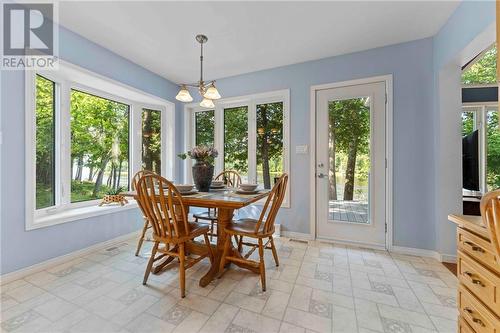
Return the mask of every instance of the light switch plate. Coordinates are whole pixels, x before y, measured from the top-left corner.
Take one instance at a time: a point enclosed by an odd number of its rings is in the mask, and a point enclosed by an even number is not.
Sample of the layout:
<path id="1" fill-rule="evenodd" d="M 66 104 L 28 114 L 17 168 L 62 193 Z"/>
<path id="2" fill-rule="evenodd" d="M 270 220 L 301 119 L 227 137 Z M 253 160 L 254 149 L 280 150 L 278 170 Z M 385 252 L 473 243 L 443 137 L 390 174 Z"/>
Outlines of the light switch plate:
<path id="1" fill-rule="evenodd" d="M 296 154 L 307 154 L 308 152 L 308 145 L 297 145 L 295 150 Z"/>

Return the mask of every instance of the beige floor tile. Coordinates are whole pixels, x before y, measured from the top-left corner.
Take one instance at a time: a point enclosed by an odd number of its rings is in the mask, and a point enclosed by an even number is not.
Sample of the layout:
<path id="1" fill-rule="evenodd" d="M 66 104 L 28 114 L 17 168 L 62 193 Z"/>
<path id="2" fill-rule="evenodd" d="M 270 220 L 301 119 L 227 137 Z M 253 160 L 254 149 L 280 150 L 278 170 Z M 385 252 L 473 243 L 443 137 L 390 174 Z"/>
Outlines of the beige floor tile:
<path id="1" fill-rule="evenodd" d="M 77 310 L 77 306 L 67 301 L 63 300 L 59 298 L 55 298 L 43 303 L 33 308 L 36 312 L 52 321 L 56 321 L 69 314 Z"/>
<path id="2" fill-rule="evenodd" d="M 273 290 L 264 307 L 261 313 L 266 316 L 271 317 L 277 319 L 281 321 L 283 317 L 286 308 L 290 297 L 289 293 Z"/>
<path id="3" fill-rule="evenodd" d="M 220 302 L 213 300 L 209 298 L 194 294 L 187 294 L 186 297 L 181 299 L 178 304 L 189 308 L 196 311 L 203 313 L 209 316 L 213 314 L 220 304 Z"/>
<path id="4" fill-rule="evenodd" d="M 339 306 L 333 306 L 333 332 L 336 333 L 340 333 L 340 332 L 344 333 L 357 332 L 357 323 L 356 314 L 355 310 Z"/>
<path id="5" fill-rule="evenodd" d="M 31 284 L 25 284 L 17 288 L 6 291 L 5 294 L 11 297 L 15 300 L 19 302 L 23 302 L 28 300 L 37 296 L 39 296 L 45 292 L 45 290 Z"/>
<path id="6" fill-rule="evenodd" d="M 130 322 L 127 326 L 127 330 L 131 332 L 144 333 L 148 332 L 155 333 L 167 333 L 172 332 L 175 328 L 175 326 L 167 322 L 149 314 L 143 313 Z"/>
<path id="7" fill-rule="evenodd" d="M 103 318 L 108 319 L 115 315 L 127 307 L 125 305 L 117 301 L 105 296 L 101 296 L 90 303 L 85 305 L 85 308 L 90 312 Z"/>
<path id="8" fill-rule="evenodd" d="M 297 309 L 305 311 L 308 311 L 311 298 L 312 294 L 312 288 L 304 286 L 298 285 L 296 285 L 292 291 L 289 301 L 289 305 L 287 306 Z"/>
<path id="9" fill-rule="evenodd" d="M 195 333 L 199 331 L 207 321 L 209 318 L 209 316 L 199 312 L 193 311 L 172 331 L 178 333 Z"/>
<path id="10" fill-rule="evenodd" d="M 256 332 L 269 332 L 267 333 L 279 332 L 281 321 L 267 317 L 247 310 L 241 309 L 234 318 L 233 323 L 239 326 L 247 328 L 252 330 Z"/>
<path id="11" fill-rule="evenodd" d="M 434 326 L 432 322 L 429 317 L 425 314 L 404 309 L 396 307 L 380 304 L 378 306 L 381 317 L 392 319 L 426 328 L 434 329 Z"/>
<path id="12" fill-rule="evenodd" d="M 279 333 L 305 333 L 306 330 L 304 328 L 297 326 L 284 322 L 282 322 L 281 325 Z"/>
<path id="13" fill-rule="evenodd" d="M 284 321 L 292 324 L 298 326 L 305 328 L 310 329 L 317 332 L 330 332 L 332 328 L 332 320 L 318 315 L 288 307 L 285 312 Z"/>
<path id="14" fill-rule="evenodd" d="M 234 305 L 244 309 L 259 313 L 261 312 L 265 305 L 266 300 L 258 297 L 252 296 L 247 295 L 232 291 L 225 300 L 226 303 Z"/>
<path id="15" fill-rule="evenodd" d="M 235 306 L 223 303 L 217 309 L 214 313 L 208 320 L 205 324 L 200 331 L 200 333 L 224 332 L 231 323 L 234 318 L 239 310 L 239 308 Z"/>

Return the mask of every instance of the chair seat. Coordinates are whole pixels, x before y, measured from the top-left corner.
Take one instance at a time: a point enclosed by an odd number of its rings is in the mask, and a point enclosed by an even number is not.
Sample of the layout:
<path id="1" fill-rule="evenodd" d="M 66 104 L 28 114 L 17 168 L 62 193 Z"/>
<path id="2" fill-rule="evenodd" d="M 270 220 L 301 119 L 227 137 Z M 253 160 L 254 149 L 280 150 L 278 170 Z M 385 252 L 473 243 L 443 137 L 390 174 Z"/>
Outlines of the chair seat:
<path id="1" fill-rule="evenodd" d="M 252 237 L 265 237 L 269 235 L 264 233 L 263 231 L 264 227 L 264 223 L 261 223 L 256 234 L 255 229 L 258 220 L 249 218 L 242 219 L 236 220 L 233 221 L 225 227 L 226 232 L 230 234 L 235 234 L 247 236 Z"/>
<path id="2" fill-rule="evenodd" d="M 190 230 L 188 235 L 186 235 L 183 231 L 184 228 L 181 228 L 179 237 L 179 241 L 175 241 L 177 242 L 181 242 L 185 241 L 185 238 L 191 239 L 192 238 L 197 237 L 209 231 L 209 227 L 207 224 L 195 222 L 194 221 L 192 222 L 188 222 L 188 225 Z M 157 241 L 161 241 L 169 243 L 173 242 L 171 238 L 167 238 L 159 237 L 153 234 L 154 240 Z M 174 228 L 172 224 L 172 229 Z"/>
<path id="3" fill-rule="evenodd" d="M 214 221 L 218 219 L 217 211 L 207 211 L 205 212 L 200 213 L 196 214 L 193 214 L 193 217 L 196 218 L 206 220 L 214 220 Z"/>

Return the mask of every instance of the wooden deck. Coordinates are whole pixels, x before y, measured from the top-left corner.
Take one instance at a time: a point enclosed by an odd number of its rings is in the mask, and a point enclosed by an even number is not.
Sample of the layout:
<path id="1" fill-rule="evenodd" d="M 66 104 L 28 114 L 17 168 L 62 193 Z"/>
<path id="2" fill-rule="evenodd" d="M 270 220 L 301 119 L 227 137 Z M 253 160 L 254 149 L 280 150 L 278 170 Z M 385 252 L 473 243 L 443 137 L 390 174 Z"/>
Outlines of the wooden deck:
<path id="1" fill-rule="evenodd" d="M 368 223 L 368 202 L 352 201 L 329 201 L 329 219 L 331 220 L 347 222 L 356 223 Z"/>

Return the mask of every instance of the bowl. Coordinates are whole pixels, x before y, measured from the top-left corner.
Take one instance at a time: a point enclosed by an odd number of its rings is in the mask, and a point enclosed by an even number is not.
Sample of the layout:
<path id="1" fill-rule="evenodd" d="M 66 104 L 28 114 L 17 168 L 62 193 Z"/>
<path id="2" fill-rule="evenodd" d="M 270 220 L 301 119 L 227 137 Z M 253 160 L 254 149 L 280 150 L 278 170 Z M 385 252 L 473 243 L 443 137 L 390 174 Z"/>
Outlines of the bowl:
<path id="1" fill-rule="evenodd" d="M 179 192 L 187 192 L 191 191 L 194 187 L 194 185 L 190 184 L 177 184 L 175 186 Z"/>
<path id="2" fill-rule="evenodd" d="M 244 191 L 251 192 L 251 191 L 255 191 L 258 185 L 257 184 L 243 183 L 239 185 L 239 188 Z"/>
<path id="3" fill-rule="evenodd" d="M 224 181 L 220 180 L 212 180 L 211 185 L 211 186 L 216 187 L 220 187 L 224 186 Z"/>

